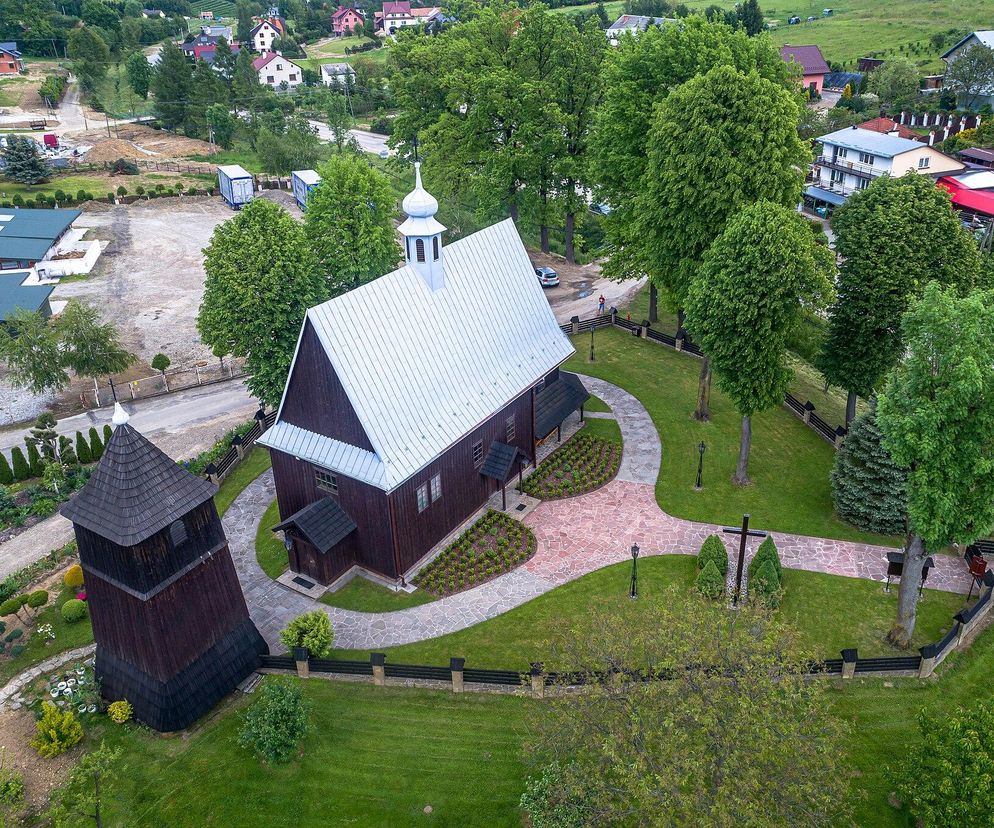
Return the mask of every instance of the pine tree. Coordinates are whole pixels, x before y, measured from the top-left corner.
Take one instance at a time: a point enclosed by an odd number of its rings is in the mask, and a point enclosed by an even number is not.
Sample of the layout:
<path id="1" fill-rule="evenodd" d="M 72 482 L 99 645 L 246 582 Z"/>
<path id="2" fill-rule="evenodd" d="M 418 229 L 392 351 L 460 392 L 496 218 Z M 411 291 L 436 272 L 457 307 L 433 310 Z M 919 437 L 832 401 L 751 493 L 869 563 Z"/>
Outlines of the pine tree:
<path id="1" fill-rule="evenodd" d="M 5 485 L 9 485 L 14 482 L 14 476 L 9 463 L 5 455 L 0 451 L 0 484 Z"/>
<path id="2" fill-rule="evenodd" d="M 30 443 L 27 448 L 27 452 L 28 464 L 30 469 L 31 477 L 40 477 L 43 473 L 44 469 L 41 457 L 36 445 Z"/>
<path id="3" fill-rule="evenodd" d="M 724 593 L 725 585 L 724 579 L 714 562 L 715 561 L 709 560 L 700 571 L 696 580 L 696 586 L 699 592 L 706 597 L 716 599 L 720 597 Z"/>
<path id="4" fill-rule="evenodd" d="M 103 427 L 103 443 L 104 449 L 109 442 L 113 434 L 113 430 L 110 424 L 105 424 Z M 102 450 L 101 453 L 102 456 Z"/>
<path id="5" fill-rule="evenodd" d="M 877 425 L 876 405 L 874 400 L 868 410 L 853 421 L 845 441 L 836 455 L 831 475 L 831 491 L 836 512 L 844 521 L 863 530 L 887 534 L 904 534 L 907 530 L 907 498 L 906 494 L 907 470 L 900 467 L 882 445 L 882 435 Z"/>
<path id="6" fill-rule="evenodd" d="M 154 104 L 157 117 L 166 129 L 173 130 L 185 122 L 187 103 L 190 99 L 192 83 L 192 74 L 190 65 L 177 45 L 168 39 L 160 52 L 160 60 L 152 75 L 150 88 L 156 98 Z"/>
<path id="7" fill-rule="evenodd" d="M 7 137 L 7 146 L 0 152 L 0 156 L 5 162 L 3 176 L 18 183 L 35 184 L 48 180 L 51 170 L 48 164 L 41 155 L 38 144 L 30 137 L 21 137 L 13 135 Z"/>
<path id="8" fill-rule="evenodd" d="M 84 465 L 92 462 L 92 458 L 89 446 L 87 444 L 82 432 L 77 431 L 75 437 L 75 450 L 76 456 L 79 462 Z"/>
<path id="9" fill-rule="evenodd" d="M 12 448 L 11 456 L 13 471 L 13 476 L 16 481 L 23 481 L 29 479 L 31 475 L 30 467 L 21 448 L 16 446 Z"/>
<path id="10" fill-rule="evenodd" d="M 96 428 L 91 426 L 88 433 L 91 460 L 96 461 L 100 459 L 104 450 L 104 444 L 101 440 Z"/>

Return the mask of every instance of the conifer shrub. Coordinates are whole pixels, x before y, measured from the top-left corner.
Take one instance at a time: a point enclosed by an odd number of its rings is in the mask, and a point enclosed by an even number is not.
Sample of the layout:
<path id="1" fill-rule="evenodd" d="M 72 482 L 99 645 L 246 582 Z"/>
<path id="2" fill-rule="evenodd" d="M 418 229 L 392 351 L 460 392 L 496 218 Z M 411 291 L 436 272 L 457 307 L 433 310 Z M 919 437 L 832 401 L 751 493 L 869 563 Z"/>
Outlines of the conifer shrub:
<path id="1" fill-rule="evenodd" d="M 713 560 L 708 560 L 698 573 L 696 581 L 696 586 L 699 592 L 707 598 L 716 599 L 720 598 L 724 594 L 725 588 L 725 581 Z"/>
<path id="2" fill-rule="evenodd" d="M 763 541 L 749 565 L 748 570 L 749 577 L 752 578 L 759 570 L 765 562 L 769 561 L 773 568 L 778 584 L 782 581 L 782 564 L 775 543 L 771 537 L 766 537 Z"/>
<path id="3" fill-rule="evenodd" d="M 31 477 L 41 477 L 43 473 L 44 469 L 41 456 L 36 445 L 32 443 L 27 445 L 27 459 Z"/>
<path id="4" fill-rule="evenodd" d="M 779 604 L 781 593 L 780 581 L 777 575 L 776 569 L 771 559 L 767 557 L 761 564 L 749 581 L 749 592 L 751 597 L 764 602 L 771 607 L 775 607 Z"/>
<path id="5" fill-rule="evenodd" d="M 78 599 L 74 598 L 66 601 L 61 608 L 61 613 L 63 620 L 70 624 L 79 622 L 85 618 L 87 613 L 87 608 L 85 602 Z"/>
<path id="6" fill-rule="evenodd" d="M 27 595 L 26 604 L 31 609 L 37 610 L 44 606 L 49 601 L 49 593 L 45 590 L 37 590 Z"/>
<path id="7" fill-rule="evenodd" d="M 64 575 L 63 580 L 64 585 L 71 589 L 78 589 L 84 585 L 84 576 L 82 568 L 79 564 L 74 564 L 68 569 Z"/>
<path id="8" fill-rule="evenodd" d="M 713 534 L 707 537 L 698 555 L 698 570 L 703 569 L 708 561 L 713 561 L 721 576 L 726 576 L 728 571 L 728 557 L 726 548 L 718 536 Z"/>
<path id="9" fill-rule="evenodd" d="M 91 460 L 95 461 L 99 460 L 103 453 L 104 448 L 104 444 L 101 440 L 97 430 L 95 427 L 90 427 L 88 434 Z"/>
<path id="10" fill-rule="evenodd" d="M 14 482 L 14 476 L 10 465 L 5 455 L 0 451 L 0 485 L 9 485 Z"/>
<path id="11" fill-rule="evenodd" d="M 91 452 L 82 432 L 77 431 L 75 437 L 75 454 L 80 464 L 87 464 L 92 462 Z"/>
<path id="12" fill-rule="evenodd" d="M 296 648 L 302 647 L 307 649 L 313 658 L 325 658 L 329 655 L 333 639 L 333 633 L 329 619 L 326 613 L 321 610 L 312 610 L 301 615 L 294 619 L 290 623 L 280 634 L 281 642 L 292 652 Z"/>
<path id="13" fill-rule="evenodd" d="M 110 441 L 113 433 L 113 430 L 110 424 L 105 424 L 103 427 L 103 443 L 105 448 L 106 444 Z"/>
<path id="14" fill-rule="evenodd" d="M 12 448 L 11 455 L 13 476 L 16 481 L 23 481 L 29 479 L 31 475 L 30 467 L 21 448 L 17 446 Z"/>
<path id="15" fill-rule="evenodd" d="M 60 755 L 79 743 L 83 737 L 83 729 L 74 712 L 68 709 L 64 710 L 45 700 L 42 704 L 42 714 L 36 725 L 36 735 L 31 744 L 41 757 L 50 758 Z"/>
<path id="16" fill-rule="evenodd" d="M 70 438 L 64 435 L 60 435 L 58 440 L 59 444 L 59 456 L 63 465 L 72 466 L 78 464 L 78 458 Z"/>

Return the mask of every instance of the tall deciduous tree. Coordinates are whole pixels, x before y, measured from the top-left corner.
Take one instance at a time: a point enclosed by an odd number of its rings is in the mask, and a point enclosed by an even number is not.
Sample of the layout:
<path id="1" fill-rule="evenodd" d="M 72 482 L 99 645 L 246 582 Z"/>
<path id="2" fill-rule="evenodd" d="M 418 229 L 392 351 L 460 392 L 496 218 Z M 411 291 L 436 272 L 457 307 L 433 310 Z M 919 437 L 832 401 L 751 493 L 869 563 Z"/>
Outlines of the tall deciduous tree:
<path id="1" fill-rule="evenodd" d="M 135 362 L 135 356 L 128 351 L 120 341 L 118 331 L 112 323 L 101 323 L 99 312 L 95 307 L 75 299 L 70 299 L 59 318 L 56 326 L 60 340 L 60 346 L 63 364 L 80 376 L 98 377 L 123 371 Z"/>
<path id="2" fill-rule="evenodd" d="M 220 74 L 202 59 L 197 59 L 191 79 L 191 98 L 197 104 L 186 107 L 184 129 L 188 136 L 207 139 L 208 135 L 207 111 L 210 107 L 219 104 L 226 107 L 229 99 L 228 86 Z"/>
<path id="3" fill-rule="evenodd" d="M 952 89 L 963 106 L 972 109 L 976 109 L 982 96 L 989 95 L 994 85 L 994 50 L 980 43 L 976 43 L 963 51 L 949 64 L 946 70 L 944 84 L 945 88 Z"/>
<path id="4" fill-rule="evenodd" d="M 917 96 L 920 84 L 920 78 L 917 66 L 905 57 L 893 57 L 888 59 L 869 75 L 869 91 L 879 96 L 881 105 L 886 108 L 896 110 L 912 104 Z"/>
<path id="5" fill-rule="evenodd" d="M 81 86 L 86 92 L 92 92 L 106 74 L 110 58 L 110 51 L 104 40 L 89 25 L 73 30 L 68 37 L 68 54 L 73 63 L 73 69 L 79 78 Z"/>
<path id="6" fill-rule="evenodd" d="M 849 787 L 853 771 L 843 749 L 844 726 L 829 714 L 822 684 L 806 678 L 806 655 L 797 644 L 797 635 L 756 601 L 731 614 L 723 604 L 669 590 L 653 601 L 589 607 L 580 617 L 557 623 L 552 632 L 558 668 L 585 676 L 584 692 L 558 694 L 535 708 L 525 755 L 537 770 L 553 767 L 541 785 L 532 785 L 524 803 L 533 819 L 548 813 L 547 803 L 569 802 L 554 813 L 577 816 L 579 825 L 695 826 L 717 828 L 732 825 L 844 826 L 851 819 L 852 803 Z"/>
<path id="7" fill-rule="evenodd" d="M 152 68 L 144 54 L 139 51 L 135 51 L 126 59 L 125 66 L 129 84 L 136 95 L 147 100 L 152 73 Z"/>
<path id="8" fill-rule="evenodd" d="M 0 354 L 7 366 L 9 378 L 14 384 L 27 387 L 35 394 L 64 389 L 69 383 L 70 379 L 64 367 L 60 349 L 58 332 L 40 313 L 18 309 L 8 316 L 5 326 L 0 327 Z"/>
<path id="9" fill-rule="evenodd" d="M 50 177 L 51 169 L 41 153 L 38 145 L 32 138 L 25 136 L 10 135 L 4 148 L 0 150 L 0 156 L 6 162 L 2 172 L 5 178 L 17 182 L 27 184 L 41 183 Z"/>
<path id="10" fill-rule="evenodd" d="M 204 342 L 219 356 L 227 354 L 247 358 L 248 387 L 264 404 L 273 405 L 280 401 L 300 328 L 307 309 L 329 298 L 327 281 L 319 269 L 301 226 L 279 205 L 264 199 L 255 199 L 230 220 L 217 227 L 205 252 L 206 284 L 197 320 L 197 328 Z"/>
<path id="11" fill-rule="evenodd" d="M 904 534 L 907 530 L 907 503 L 906 492 L 907 470 L 897 464 L 882 444 L 883 438 L 876 421 L 876 403 L 874 399 L 869 409 L 854 420 L 843 444 L 836 453 L 831 476 L 832 497 L 836 512 L 843 520 L 864 530 L 886 534 Z"/>
<path id="12" fill-rule="evenodd" d="M 192 74 L 190 64 L 176 44 L 167 39 L 160 52 L 160 59 L 153 72 L 151 82 L 151 90 L 156 98 L 154 104 L 157 117 L 166 129 L 174 130 L 184 123 L 192 86 Z"/>
<path id="13" fill-rule="evenodd" d="M 334 156 L 318 168 L 323 181 L 309 196 L 304 225 L 307 237 L 316 256 L 319 270 L 327 280 L 331 295 L 337 295 L 387 273 L 396 267 L 399 257 L 399 249 L 394 228 L 395 204 L 387 178 L 380 171 L 370 168 L 359 156 L 344 154 Z"/>
<path id="14" fill-rule="evenodd" d="M 836 249 L 841 258 L 837 299 L 830 311 L 828 331 L 817 364 L 829 384 L 848 390 L 847 425 L 855 416 L 856 396 L 868 398 L 902 352 L 901 318 L 911 299 L 931 280 L 969 290 L 980 277 L 980 256 L 976 245 L 951 209 L 947 193 L 935 186 L 930 177 L 909 173 L 900 178 L 879 177 L 866 190 L 854 193 L 834 214 L 832 226 L 836 236 Z"/>
<path id="15" fill-rule="evenodd" d="M 742 419 L 741 440 L 735 482 L 748 484 L 748 462 L 751 443 L 751 418 L 754 414 L 781 404 L 793 373 L 787 361 L 787 339 L 806 309 L 825 305 L 831 288 L 832 253 L 816 244 L 809 225 L 794 209 L 762 200 L 747 207 L 728 222 L 725 229 L 706 254 L 699 273 L 687 296 L 688 323 L 709 357 L 720 388 L 731 398 Z"/>
<path id="16" fill-rule="evenodd" d="M 256 138 L 256 149 L 265 170 L 277 174 L 286 175 L 295 170 L 314 168 L 321 153 L 321 145 L 316 131 L 303 116 L 295 115 L 286 120 L 279 135 L 266 127 L 260 128 Z"/>
<path id="17" fill-rule="evenodd" d="M 925 287 L 922 297 L 911 304 L 902 322 L 905 357 L 889 375 L 879 396 L 877 419 L 887 449 L 897 463 L 908 469 L 907 491 L 909 527 L 898 599 L 897 619 L 888 637 L 897 646 L 908 647 L 914 632 L 923 565 L 928 555 L 952 543 L 968 544 L 994 530 L 994 294 L 981 291 L 960 299 L 934 281 Z"/>

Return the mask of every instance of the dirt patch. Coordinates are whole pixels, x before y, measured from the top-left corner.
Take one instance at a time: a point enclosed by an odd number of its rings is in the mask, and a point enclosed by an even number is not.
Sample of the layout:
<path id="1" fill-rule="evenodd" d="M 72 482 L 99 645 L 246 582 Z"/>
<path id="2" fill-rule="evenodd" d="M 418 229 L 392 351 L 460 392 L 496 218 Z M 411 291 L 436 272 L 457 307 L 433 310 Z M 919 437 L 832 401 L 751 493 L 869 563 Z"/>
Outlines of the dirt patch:
<path id="1" fill-rule="evenodd" d="M 219 151 L 219 147 L 200 140 L 137 124 L 112 124 L 110 130 L 112 134 L 108 136 L 106 127 L 66 134 L 67 143 L 85 144 L 93 147 L 86 155 L 86 161 L 96 163 L 124 158 L 140 160 L 161 160 L 182 159 L 190 155 L 210 155 Z"/>
<path id="2" fill-rule="evenodd" d="M 85 155 L 85 161 L 89 163 L 112 162 L 120 158 L 129 159 L 145 159 L 149 156 L 139 150 L 130 142 L 119 139 L 106 139 L 95 144 Z"/>
<path id="3" fill-rule="evenodd" d="M 34 714 L 27 710 L 0 712 L 0 746 L 4 749 L 5 767 L 19 771 L 23 777 L 27 804 L 33 811 L 44 809 L 53 790 L 65 782 L 67 772 L 82 754 L 82 749 L 78 746 L 64 754 L 50 759 L 40 757 L 30 744 L 36 733 Z"/>
<path id="4" fill-rule="evenodd" d="M 544 289 L 557 320 L 561 324 L 568 322 L 574 315 L 587 319 L 597 315 L 599 296 L 604 295 L 606 308 L 626 306 L 645 280 L 618 282 L 602 277 L 599 261 L 584 265 L 570 264 L 562 257 L 530 249 L 528 253 L 535 267 L 549 266 L 558 272 L 561 282 L 558 287 Z"/>

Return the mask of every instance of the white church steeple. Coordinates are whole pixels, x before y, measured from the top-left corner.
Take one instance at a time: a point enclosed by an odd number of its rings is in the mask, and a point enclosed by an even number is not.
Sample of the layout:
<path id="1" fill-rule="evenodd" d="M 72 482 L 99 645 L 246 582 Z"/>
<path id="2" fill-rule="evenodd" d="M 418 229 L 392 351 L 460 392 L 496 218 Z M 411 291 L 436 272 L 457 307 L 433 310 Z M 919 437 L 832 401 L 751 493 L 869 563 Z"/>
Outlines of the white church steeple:
<path id="1" fill-rule="evenodd" d="M 406 263 L 417 271 L 433 291 L 444 287 L 444 272 L 441 233 L 447 229 L 434 218 L 438 208 L 438 201 L 423 188 L 420 169 L 420 162 L 415 162 L 416 180 L 415 189 L 404 198 L 402 207 L 407 216 L 406 220 L 400 225 L 399 230 L 404 238 Z"/>

